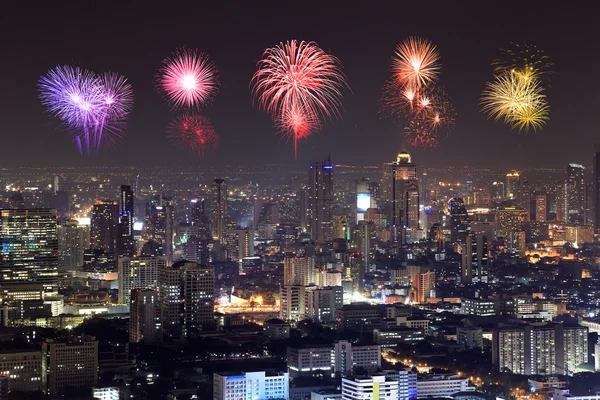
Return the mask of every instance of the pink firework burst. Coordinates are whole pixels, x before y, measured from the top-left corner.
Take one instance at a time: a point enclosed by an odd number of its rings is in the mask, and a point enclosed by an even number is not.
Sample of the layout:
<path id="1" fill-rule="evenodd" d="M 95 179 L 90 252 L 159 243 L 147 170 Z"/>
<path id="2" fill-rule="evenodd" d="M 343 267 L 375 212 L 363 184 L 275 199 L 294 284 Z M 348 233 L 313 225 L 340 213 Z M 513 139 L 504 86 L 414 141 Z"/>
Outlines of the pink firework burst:
<path id="1" fill-rule="evenodd" d="M 205 117 L 197 114 L 184 114 L 171 122 L 168 127 L 169 133 L 169 139 L 173 142 L 189 148 L 192 153 L 200 155 L 204 157 L 205 150 L 214 150 L 218 147 L 219 141 L 219 137 L 209 120 Z"/>
<path id="2" fill-rule="evenodd" d="M 295 150 L 298 138 L 305 138 L 319 128 L 324 120 L 338 117 L 342 108 L 342 88 L 348 88 L 339 59 L 323 51 L 316 43 L 292 40 L 266 50 L 257 65 L 258 69 L 255 73 L 251 82 L 253 99 L 261 108 L 267 112 L 281 129 L 284 134 L 296 131 L 302 133 L 294 133 Z"/>
<path id="3" fill-rule="evenodd" d="M 218 72 L 214 64 L 206 54 L 197 52 L 196 50 L 184 49 L 176 51 L 173 56 L 164 60 L 163 65 L 159 72 L 158 81 L 159 86 L 165 95 L 168 102 L 173 109 L 182 108 L 194 108 L 198 109 L 210 102 L 218 91 Z"/>

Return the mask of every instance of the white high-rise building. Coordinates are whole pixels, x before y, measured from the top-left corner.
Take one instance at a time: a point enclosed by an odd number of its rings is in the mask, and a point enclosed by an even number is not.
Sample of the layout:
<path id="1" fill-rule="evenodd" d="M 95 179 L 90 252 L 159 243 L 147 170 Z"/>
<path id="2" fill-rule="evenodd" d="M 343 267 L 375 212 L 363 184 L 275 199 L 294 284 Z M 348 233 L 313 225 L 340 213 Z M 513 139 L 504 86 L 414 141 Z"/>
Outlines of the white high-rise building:
<path id="1" fill-rule="evenodd" d="M 343 290 L 342 286 L 330 287 L 316 288 L 312 290 L 306 290 L 306 316 L 316 321 L 323 323 L 331 323 L 335 322 L 336 314 L 336 310 L 343 308 Z"/>
<path id="2" fill-rule="evenodd" d="M 159 269 L 166 267 L 166 258 L 162 257 L 120 257 L 118 263 L 118 269 L 119 275 L 118 283 L 119 287 L 118 300 L 120 304 L 129 304 L 130 298 L 130 293 L 132 289 L 155 289 L 158 285 L 158 279 Z"/>
<path id="3" fill-rule="evenodd" d="M 373 377 L 361 378 L 342 378 L 342 400 L 349 400 L 360 399 L 363 400 L 398 400 L 398 381 L 390 380 L 386 379 L 386 376 L 371 376 Z"/>
<path id="4" fill-rule="evenodd" d="M 213 376 L 213 400 L 239 400 L 258 399 L 262 400 L 277 399 L 287 399 L 289 396 L 289 378 L 288 373 L 282 372 L 277 372 L 273 373 L 261 371 L 255 372 L 223 373 L 215 373 Z"/>
<path id="5" fill-rule="evenodd" d="M 300 285 L 295 285 L 291 286 L 284 286 L 280 287 L 280 318 L 286 321 L 295 321 L 297 322 L 305 318 L 306 312 L 306 300 L 305 287 Z"/>
<path id="6" fill-rule="evenodd" d="M 389 380 L 394 380 L 398 381 L 398 400 L 408 400 L 417 398 L 417 373 L 405 370 L 387 370 L 383 372 Z"/>
<path id="7" fill-rule="evenodd" d="M 84 257 L 84 250 L 90 247 L 90 227 L 85 225 L 79 225 L 79 221 L 71 220 L 57 226 L 59 267 L 69 271 L 80 269 L 83 265 Z"/>

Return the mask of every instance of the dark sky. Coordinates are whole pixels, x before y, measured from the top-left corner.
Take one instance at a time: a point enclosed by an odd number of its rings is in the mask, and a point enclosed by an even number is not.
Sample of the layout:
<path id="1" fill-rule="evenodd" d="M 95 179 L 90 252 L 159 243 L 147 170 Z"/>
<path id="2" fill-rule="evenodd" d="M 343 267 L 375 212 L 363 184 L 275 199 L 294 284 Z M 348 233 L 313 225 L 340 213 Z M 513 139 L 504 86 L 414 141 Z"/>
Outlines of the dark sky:
<path id="1" fill-rule="evenodd" d="M 1 142 L 0 166 L 38 164 L 150 164 L 204 166 L 214 163 L 302 163 L 331 154 L 334 163 L 375 164 L 391 160 L 402 147 L 412 152 L 417 163 L 428 166 L 465 165 L 500 167 L 557 166 L 570 162 L 591 163 L 591 143 L 600 140 L 596 122 L 599 112 L 599 29 L 593 2 L 539 1 L 365 1 L 360 2 L 256 1 L 166 1 L 155 7 L 152 2 L 91 1 L 7 1 L 0 10 L 0 128 Z M 294 162 L 292 146 L 277 136 L 267 115 L 253 108 L 248 91 L 248 83 L 265 48 L 290 39 L 313 41 L 342 61 L 352 93 L 346 92 L 342 120 L 325 125 L 322 132 L 301 143 L 298 160 Z M 123 143 L 103 151 L 97 158 L 81 157 L 67 134 L 56 129 L 37 99 L 36 82 L 49 68 L 68 63 L 99 72 L 116 70 L 129 78 L 135 91 L 135 104 Z M 383 83 L 389 75 L 389 62 L 396 43 L 413 34 L 429 38 L 440 49 L 442 66 L 440 80 L 458 112 L 455 130 L 434 150 L 413 150 L 404 144 L 401 129 L 379 115 L 377 105 Z M 154 78 L 163 58 L 182 45 L 208 52 L 221 72 L 221 90 L 213 105 L 203 111 L 212 121 L 221 138 L 220 150 L 202 160 L 168 143 L 164 127 L 178 114 L 169 111 L 156 90 Z M 548 93 L 552 119 L 540 133 L 519 134 L 503 124 L 489 121 L 479 112 L 478 96 L 491 74 L 490 63 L 499 49 L 512 41 L 526 41 L 537 45 L 553 58 L 556 73 Z"/>

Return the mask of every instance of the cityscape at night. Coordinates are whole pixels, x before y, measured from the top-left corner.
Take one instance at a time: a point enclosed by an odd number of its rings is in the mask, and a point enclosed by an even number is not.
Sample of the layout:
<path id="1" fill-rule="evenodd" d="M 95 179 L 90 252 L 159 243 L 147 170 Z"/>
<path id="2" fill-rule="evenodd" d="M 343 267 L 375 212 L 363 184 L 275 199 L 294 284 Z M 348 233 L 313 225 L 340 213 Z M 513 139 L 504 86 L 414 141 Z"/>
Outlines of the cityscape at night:
<path id="1" fill-rule="evenodd" d="M 599 82 L 588 66 L 598 64 L 596 10 L 592 4 L 567 4 L 560 1 L 383 3 L 303 2 L 205 3 L 67 2 L 7 2 L 0 15 L 3 88 L 0 105 L 0 400 L 98 399 L 241 400 L 600 400 L 600 140 L 593 127 Z"/>

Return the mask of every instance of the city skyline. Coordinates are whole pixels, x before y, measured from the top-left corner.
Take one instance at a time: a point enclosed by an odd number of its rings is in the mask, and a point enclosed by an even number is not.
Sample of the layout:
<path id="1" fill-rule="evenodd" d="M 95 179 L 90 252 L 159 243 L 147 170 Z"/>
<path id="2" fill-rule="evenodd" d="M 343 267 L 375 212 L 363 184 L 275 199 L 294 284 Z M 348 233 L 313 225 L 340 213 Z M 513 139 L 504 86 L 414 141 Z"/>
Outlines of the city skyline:
<path id="1" fill-rule="evenodd" d="M 244 6 L 225 11 L 218 4 L 184 13 L 183 8 L 139 9 L 132 3 L 118 8 L 107 7 L 102 14 L 91 6 L 39 8 L 32 13 L 17 5 L 10 6 L 1 28 L 5 36 L 20 35 L 20 43 L 6 43 L 5 55 L 16 62 L 2 64 L 4 75 L 14 77 L 6 86 L 2 106 L 9 116 L 1 128 L 5 131 L 3 147 L 9 150 L 5 162 L 18 166 L 23 158 L 20 137 L 32 138 L 27 152 L 39 164 L 60 162 L 78 165 L 122 164 L 124 159 L 143 166 L 158 160 L 167 165 L 189 164 L 204 167 L 234 159 L 244 163 L 263 162 L 265 150 L 269 155 L 269 161 L 298 166 L 331 153 L 336 162 L 347 164 L 382 164 L 402 150 L 409 151 L 418 164 L 439 167 L 448 164 L 498 167 L 509 162 L 516 168 L 574 162 L 589 165 L 591 161 L 590 147 L 594 141 L 593 131 L 587 128 L 586 115 L 593 115 L 596 81 L 586 82 L 587 91 L 582 92 L 578 77 L 585 76 L 584 66 L 570 61 L 586 51 L 597 35 L 585 21 L 591 13 L 561 7 L 557 2 L 548 3 L 505 4 L 491 12 L 492 7 L 466 2 L 459 6 L 439 5 L 423 19 L 421 7 L 409 5 L 357 11 L 328 5 L 322 8 L 293 10 L 288 6 L 251 8 Z M 314 41 L 341 60 L 352 93 L 345 93 L 341 119 L 324 125 L 322 132 L 300 143 L 297 163 L 293 161 L 292 145 L 277 135 L 268 117 L 253 107 L 248 90 L 248 84 L 264 49 L 290 39 Z M 106 149 L 95 158 L 81 158 L 69 136 L 50 123 L 37 98 L 35 82 L 52 67 L 68 64 L 99 71 L 118 71 L 128 77 L 135 91 L 135 106 L 122 144 Z M 414 149 L 404 142 L 400 127 L 383 118 L 377 106 L 385 80 L 389 75 L 389 61 L 398 42 L 413 34 L 432 40 L 441 53 L 442 73 L 441 81 L 457 110 L 456 127 L 449 136 L 440 138 L 440 147 L 432 149 Z M 172 145 L 167 141 L 167 125 L 175 115 L 162 103 L 153 80 L 163 58 L 182 45 L 210 53 L 221 73 L 221 92 L 206 112 L 221 137 L 220 149 L 202 159 Z M 503 124 L 487 120 L 479 111 L 479 96 L 492 74 L 491 62 L 508 43 L 523 41 L 536 45 L 552 58 L 555 71 L 548 94 L 551 107 L 549 124 L 538 133 L 519 134 Z M 366 146 L 394 149 L 391 154 L 363 150 Z M 155 21 L 160 17 L 162 29 L 147 28 L 143 21 Z M 574 141 L 566 149 L 560 143 L 566 131 Z M 70 35 L 69 26 L 77 26 L 82 33 L 76 37 Z M 49 35 L 43 46 L 35 40 L 45 33 Z M 84 25 L 74 15 L 87 15 Z M 199 28 L 193 21 L 200 11 Z"/>

